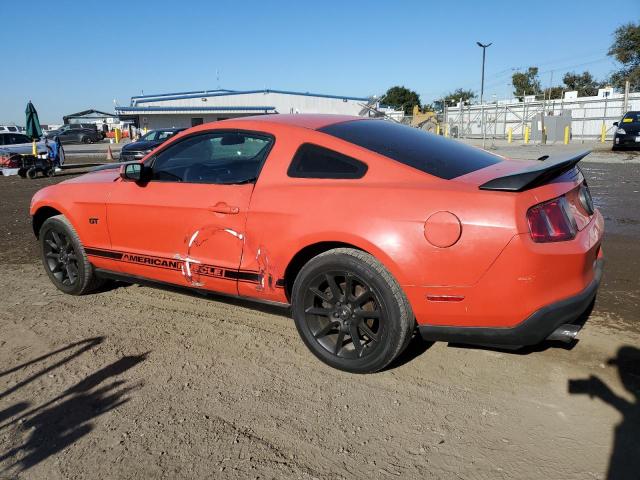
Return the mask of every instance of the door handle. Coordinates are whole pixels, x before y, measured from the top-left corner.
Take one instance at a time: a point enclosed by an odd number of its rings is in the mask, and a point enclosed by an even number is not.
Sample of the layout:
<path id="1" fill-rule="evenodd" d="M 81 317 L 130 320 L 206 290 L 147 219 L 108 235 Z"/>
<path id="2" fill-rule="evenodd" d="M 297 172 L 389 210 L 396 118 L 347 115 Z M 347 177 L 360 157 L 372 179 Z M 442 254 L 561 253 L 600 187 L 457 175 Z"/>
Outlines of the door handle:
<path id="1" fill-rule="evenodd" d="M 209 210 L 215 213 L 228 214 L 238 214 L 239 212 L 239 207 L 233 206 L 231 206 L 224 202 L 220 202 L 215 205 L 210 207 L 209 206 Z"/>

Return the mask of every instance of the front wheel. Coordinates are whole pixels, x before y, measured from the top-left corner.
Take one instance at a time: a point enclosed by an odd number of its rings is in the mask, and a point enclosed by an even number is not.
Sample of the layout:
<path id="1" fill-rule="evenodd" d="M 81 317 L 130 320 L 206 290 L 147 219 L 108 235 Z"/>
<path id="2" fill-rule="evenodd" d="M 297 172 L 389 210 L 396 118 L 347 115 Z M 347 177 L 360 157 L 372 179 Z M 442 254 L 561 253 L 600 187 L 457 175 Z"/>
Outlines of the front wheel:
<path id="1" fill-rule="evenodd" d="M 72 295 L 80 295 L 91 292 L 102 284 L 102 280 L 96 277 L 92 266 L 87 257 L 84 249 L 74 228 L 63 215 L 57 215 L 46 220 L 40 229 L 39 238 L 41 246 L 43 264 L 46 272 L 52 282 L 59 290 Z"/>
<path id="2" fill-rule="evenodd" d="M 296 326 L 305 344 L 320 360 L 337 369 L 357 373 L 371 373 L 383 369 L 397 357 L 408 344 L 415 325 L 415 321 L 409 304 L 398 283 L 382 264 L 366 252 L 348 248 L 338 248 L 323 253 L 310 260 L 301 270 L 295 281 L 292 294 L 292 311 Z"/>

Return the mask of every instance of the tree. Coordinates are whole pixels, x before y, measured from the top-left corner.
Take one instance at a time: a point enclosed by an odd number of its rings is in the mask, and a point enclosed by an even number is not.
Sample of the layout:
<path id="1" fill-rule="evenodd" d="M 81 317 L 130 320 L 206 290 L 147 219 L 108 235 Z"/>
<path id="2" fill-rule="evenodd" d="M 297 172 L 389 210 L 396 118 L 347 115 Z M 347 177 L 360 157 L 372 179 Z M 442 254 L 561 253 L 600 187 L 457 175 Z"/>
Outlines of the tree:
<path id="1" fill-rule="evenodd" d="M 625 81 L 629 81 L 632 90 L 640 89 L 640 23 L 637 24 L 632 22 L 617 28 L 614 33 L 614 40 L 609 49 L 608 55 L 613 57 L 622 64 L 621 68 L 611 76 L 611 82 L 615 87 L 623 88 Z"/>
<path id="2" fill-rule="evenodd" d="M 459 102 L 462 101 L 463 105 L 467 105 L 476 97 L 475 93 L 471 90 L 467 90 L 459 88 L 439 99 L 435 99 L 433 103 L 433 107 L 434 111 L 442 111 L 444 108 L 443 101 L 446 106 L 458 105 Z"/>
<path id="3" fill-rule="evenodd" d="M 435 101 L 432 103 L 425 104 L 421 107 L 422 112 L 434 112 L 441 108 L 441 104 Z"/>
<path id="4" fill-rule="evenodd" d="M 380 103 L 390 106 L 396 109 L 402 109 L 407 115 L 411 115 L 414 105 L 421 105 L 419 94 L 412 90 L 408 89 L 403 86 L 395 86 L 388 89 L 386 93 L 380 98 Z"/>
<path id="5" fill-rule="evenodd" d="M 588 71 L 584 71 L 581 75 L 574 72 L 569 72 L 564 75 L 563 80 L 567 90 L 572 90 L 577 91 L 579 96 L 592 96 L 597 95 L 598 89 L 602 86 L 602 82 L 597 82 Z"/>
<path id="6" fill-rule="evenodd" d="M 545 89 L 545 93 L 546 99 L 558 99 L 562 98 L 563 93 L 566 89 L 564 87 L 560 86 L 556 86 Z"/>
<path id="7" fill-rule="evenodd" d="M 512 82 L 514 89 L 514 95 L 517 97 L 523 97 L 526 95 L 536 94 L 540 92 L 540 82 L 538 78 L 538 67 L 529 67 L 526 72 L 517 72 L 512 75 Z"/>

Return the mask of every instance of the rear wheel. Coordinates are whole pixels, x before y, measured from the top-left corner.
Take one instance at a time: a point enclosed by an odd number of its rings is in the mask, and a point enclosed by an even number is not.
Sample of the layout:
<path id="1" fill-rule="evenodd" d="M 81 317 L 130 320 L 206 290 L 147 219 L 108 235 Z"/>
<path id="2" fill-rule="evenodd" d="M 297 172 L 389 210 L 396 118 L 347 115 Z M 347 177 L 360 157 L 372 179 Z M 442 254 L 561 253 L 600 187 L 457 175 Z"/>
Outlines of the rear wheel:
<path id="1" fill-rule="evenodd" d="M 316 256 L 303 267 L 295 281 L 292 294 L 292 310 L 297 329 L 308 348 L 322 361 L 335 368 L 356 373 L 370 373 L 383 369 L 401 353 L 409 342 L 414 326 L 414 318 L 409 304 L 397 281 L 373 256 L 356 249 L 338 248 Z"/>
<path id="2" fill-rule="evenodd" d="M 29 168 L 26 172 L 26 174 L 27 178 L 31 179 L 35 179 L 37 176 L 37 170 L 34 168 Z"/>
<path id="3" fill-rule="evenodd" d="M 46 220 L 41 227 L 39 235 L 41 245 L 43 265 L 48 276 L 56 287 L 67 294 L 80 295 L 91 292 L 102 284 L 102 280 L 96 277 L 92 266 L 87 257 L 83 247 L 73 227 L 63 215 L 57 215 Z"/>
<path id="4" fill-rule="evenodd" d="M 81 142 L 84 144 L 88 144 L 92 143 L 91 139 L 89 137 L 85 136 L 84 135 L 81 139 Z"/>

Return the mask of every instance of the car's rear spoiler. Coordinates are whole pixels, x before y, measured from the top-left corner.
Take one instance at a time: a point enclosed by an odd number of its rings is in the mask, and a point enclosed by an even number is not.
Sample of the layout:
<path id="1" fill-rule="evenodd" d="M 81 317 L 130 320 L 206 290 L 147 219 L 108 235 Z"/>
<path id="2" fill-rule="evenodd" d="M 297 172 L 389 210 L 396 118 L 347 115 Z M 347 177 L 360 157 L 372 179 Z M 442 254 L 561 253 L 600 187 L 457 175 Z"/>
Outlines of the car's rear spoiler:
<path id="1" fill-rule="evenodd" d="M 588 150 L 587 151 L 549 158 L 545 159 L 541 157 L 542 162 L 538 165 L 534 165 L 526 168 L 516 173 L 511 174 L 493 179 L 479 186 L 481 190 L 501 191 L 518 192 L 534 188 L 544 184 L 570 170 L 582 159 L 592 151 Z"/>

